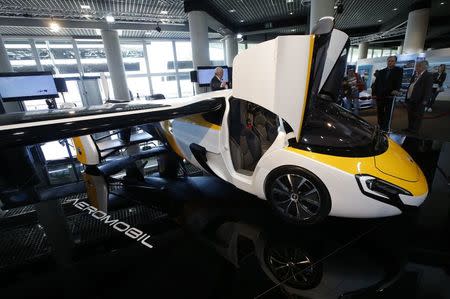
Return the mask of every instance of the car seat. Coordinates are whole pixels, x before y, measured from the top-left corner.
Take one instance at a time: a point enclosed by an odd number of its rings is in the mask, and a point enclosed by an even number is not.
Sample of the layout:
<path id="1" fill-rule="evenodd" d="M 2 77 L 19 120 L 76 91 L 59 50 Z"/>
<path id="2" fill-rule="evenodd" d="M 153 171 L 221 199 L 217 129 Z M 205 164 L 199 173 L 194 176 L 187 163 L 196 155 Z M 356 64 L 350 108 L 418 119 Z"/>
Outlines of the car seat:
<path id="1" fill-rule="evenodd" d="M 278 133 L 276 122 L 276 116 L 268 113 L 263 113 L 265 112 L 261 109 L 256 111 L 254 115 L 254 119 L 253 123 L 254 127 L 256 133 L 260 139 L 261 143 L 261 150 L 263 154 L 271 146 L 275 139 Z"/>
<path id="2" fill-rule="evenodd" d="M 232 161 L 235 169 L 242 172 L 250 171 L 250 172 L 254 171 L 257 163 L 262 156 L 260 140 L 253 130 L 253 128 L 247 126 L 248 113 L 247 112 L 247 104 L 245 101 L 237 99 L 230 99 L 230 115 L 229 119 L 230 135 L 230 148 Z"/>

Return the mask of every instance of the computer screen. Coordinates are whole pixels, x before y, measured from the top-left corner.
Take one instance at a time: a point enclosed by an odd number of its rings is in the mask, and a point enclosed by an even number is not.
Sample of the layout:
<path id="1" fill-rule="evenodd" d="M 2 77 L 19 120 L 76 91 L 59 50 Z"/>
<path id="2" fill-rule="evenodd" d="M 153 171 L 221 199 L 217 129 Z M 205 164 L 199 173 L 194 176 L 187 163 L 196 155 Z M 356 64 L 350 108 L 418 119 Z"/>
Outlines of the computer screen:
<path id="1" fill-rule="evenodd" d="M 197 77 L 199 85 L 200 86 L 209 86 L 212 78 L 214 77 L 215 73 L 214 73 L 216 66 L 213 66 L 209 67 L 198 67 L 197 72 Z M 222 66 L 224 72 L 222 80 L 226 82 L 227 82 L 231 81 L 229 80 L 228 67 L 224 66 Z"/>
<path id="2" fill-rule="evenodd" d="M 58 97 L 58 93 L 52 73 L 48 72 L 25 72 L 21 73 L 0 73 L 0 96 L 3 101 L 11 101 L 24 100 L 41 99 Z"/>

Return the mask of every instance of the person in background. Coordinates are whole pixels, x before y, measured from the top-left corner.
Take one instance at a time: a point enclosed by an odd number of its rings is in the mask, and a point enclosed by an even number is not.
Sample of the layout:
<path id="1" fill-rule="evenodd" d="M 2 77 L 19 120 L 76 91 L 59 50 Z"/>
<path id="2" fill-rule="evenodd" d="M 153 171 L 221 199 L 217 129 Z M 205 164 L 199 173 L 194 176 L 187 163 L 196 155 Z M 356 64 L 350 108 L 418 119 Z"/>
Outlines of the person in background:
<path id="1" fill-rule="evenodd" d="M 438 69 L 438 72 L 433 73 L 433 84 L 432 95 L 430 100 L 426 108 L 425 108 L 427 112 L 432 112 L 432 106 L 434 103 L 439 93 L 443 91 L 443 83 L 445 82 L 446 78 L 446 66 L 445 64 L 441 64 Z"/>
<path id="2" fill-rule="evenodd" d="M 385 131 L 389 130 L 389 124 L 391 116 L 391 113 L 394 102 L 394 97 L 400 94 L 403 75 L 403 69 L 396 66 L 397 58 L 396 56 L 389 56 L 387 59 L 387 67 L 377 72 L 375 83 L 373 86 L 372 95 L 376 98 L 378 123 L 381 129 Z"/>
<path id="3" fill-rule="evenodd" d="M 352 105 L 350 100 L 352 91 L 351 87 L 348 82 L 348 78 L 346 77 L 344 77 L 342 83 L 341 92 L 341 96 L 342 102 L 341 104 L 345 109 L 350 110 L 351 110 Z"/>
<path id="4" fill-rule="evenodd" d="M 227 82 L 223 82 L 222 80 L 224 71 L 222 67 L 216 67 L 215 70 L 215 74 L 213 78 L 211 79 L 210 86 L 212 91 L 220 90 L 224 89 L 228 89 L 228 85 Z"/>
<path id="5" fill-rule="evenodd" d="M 353 112 L 355 115 L 359 115 L 359 95 L 360 87 L 363 82 L 359 74 L 354 71 L 356 70 L 350 69 L 348 71 L 347 81 L 349 86 L 351 90 L 349 97 L 350 100 L 353 106 Z"/>
<path id="6" fill-rule="evenodd" d="M 372 83 L 371 86 L 372 95 L 375 96 L 375 92 L 374 94 L 376 84 L 376 80 L 378 76 L 379 72 L 379 70 L 375 70 L 374 75 L 373 73 L 374 78 Z"/>
<path id="7" fill-rule="evenodd" d="M 420 128 L 424 112 L 424 108 L 429 102 L 432 95 L 433 77 L 431 73 L 427 71 L 428 66 L 428 62 L 425 60 L 416 63 L 415 73 L 411 79 L 410 84 L 407 90 L 407 94 L 405 100 L 407 104 L 408 114 L 408 128 L 404 131 L 417 134 Z"/>

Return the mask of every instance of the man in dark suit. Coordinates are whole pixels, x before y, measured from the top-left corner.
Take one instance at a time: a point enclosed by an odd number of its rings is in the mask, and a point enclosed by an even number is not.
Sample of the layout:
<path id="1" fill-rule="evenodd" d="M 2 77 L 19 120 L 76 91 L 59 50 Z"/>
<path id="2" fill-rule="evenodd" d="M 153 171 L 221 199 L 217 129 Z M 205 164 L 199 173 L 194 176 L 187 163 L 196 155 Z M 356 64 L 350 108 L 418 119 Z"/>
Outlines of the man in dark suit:
<path id="1" fill-rule="evenodd" d="M 373 86 L 372 95 L 375 96 L 377 105 L 377 116 L 379 125 L 382 130 L 387 131 L 389 126 L 390 118 L 395 96 L 400 94 L 400 90 L 403 76 L 403 69 L 396 66 L 397 58 L 396 56 L 389 56 L 387 60 L 387 67 L 381 70 L 377 73 L 375 82 Z"/>
<path id="2" fill-rule="evenodd" d="M 210 86 L 212 91 L 220 90 L 229 88 L 228 87 L 227 82 L 222 82 L 223 74 L 223 68 L 219 67 L 218 66 L 215 70 L 215 74 L 213 78 L 211 79 Z"/>
<path id="3" fill-rule="evenodd" d="M 429 101 L 432 95 L 433 77 L 431 73 L 427 71 L 428 66 L 428 62 L 425 60 L 416 63 L 415 73 L 411 79 L 407 92 L 406 100 L 408 113 L 408 127 L 405 131 L 412 133 L 418 133 L 422 120 L 424 112 L 425 107 Z"/>

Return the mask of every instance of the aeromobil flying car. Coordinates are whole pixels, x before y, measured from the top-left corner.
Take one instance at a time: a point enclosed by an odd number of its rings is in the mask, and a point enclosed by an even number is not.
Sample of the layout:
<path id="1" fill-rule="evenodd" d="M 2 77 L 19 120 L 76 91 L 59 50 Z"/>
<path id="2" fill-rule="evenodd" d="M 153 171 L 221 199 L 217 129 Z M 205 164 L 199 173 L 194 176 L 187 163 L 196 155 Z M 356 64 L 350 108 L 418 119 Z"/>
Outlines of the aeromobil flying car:
<path id="1" fill-rule="evenodd" d="M 409 155 L 398 145 L 381 132 L 364 121 L 333 103 L 341 83 L 346 62 L 349 40 L 345 33 L 329 28 L 326 20 L 320 23 L 314 35 L 296 36 L 283 36 L 260 44 L 240 53 L 233 61 L 233 89 L 201 94 L 197 99 L 218 99 L 222 104 L 220 109 L 206 113 L 183 117 L 164 122 L 162 128 L 169 144 L 176 153 L 190 162 L 246 191 L 270 202 L 278 213 L 288 220 L 299 223 L 316 223 L 328 215 L 363 218 L 381 217 L 399 214 L 408 207 L 421 205 L 428 193 L 426 180 L 421 170 Z"/>
<path id="2" fill-rule="evenodd" d="M 208 172 L 219 177 L 241 189 L 270 202 L 276 212 L 289 221 L 304 224 L 315 224 L 328 215 L 363 218 L 381 217 L 399 214 L 408 207 L 419 206 L 427 196 L 428 190 L 426 180 L 421 170 L 406 152 L 379 130 L 335 104 L 344 73 L 350 38 L 346 34 L 333 28 L 333 18 L 321 19 L 312 35 L 284 36 L 259 44 L 238 54 L 233 63 L 233 89 L 206 93 L 183 99 L 168 99 L 159 102 L 131 102 L 48 112 L 38 112 L 1 116 L 0 121 L 0 147 L 41 142 L 75 136 L 78 158 L 84 165 L 97 165 L 101 162 L 94 143 L 86 134 L 108 130 L 152 123 L 153 135 L 158 135 L 176 154 Z"/>

